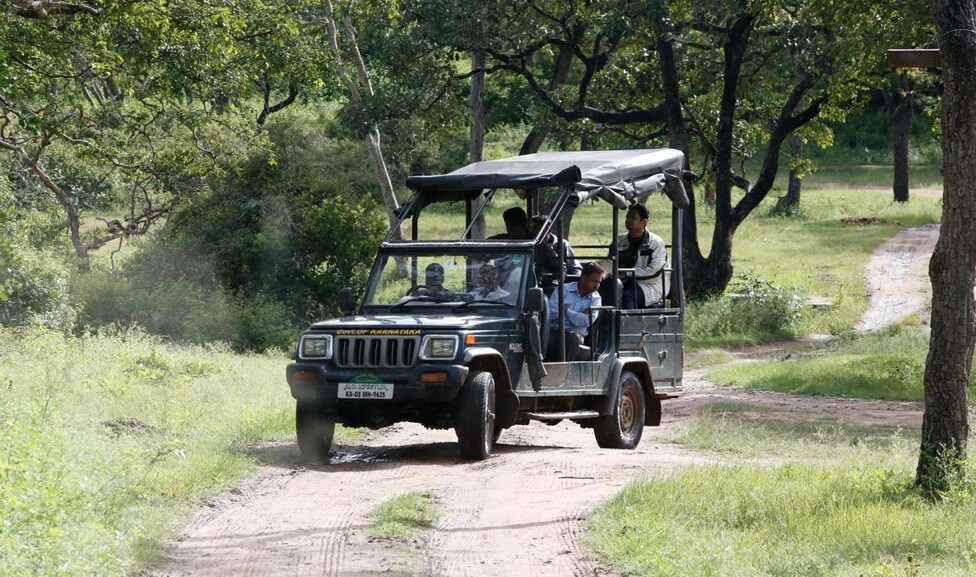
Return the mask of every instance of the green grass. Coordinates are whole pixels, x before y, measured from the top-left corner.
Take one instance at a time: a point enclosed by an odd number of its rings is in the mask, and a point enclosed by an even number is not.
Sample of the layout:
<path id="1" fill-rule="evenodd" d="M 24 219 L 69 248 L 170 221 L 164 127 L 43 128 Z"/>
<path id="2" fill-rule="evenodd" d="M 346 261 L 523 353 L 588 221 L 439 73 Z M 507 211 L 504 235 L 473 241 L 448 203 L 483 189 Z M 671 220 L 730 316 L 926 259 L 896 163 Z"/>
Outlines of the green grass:
<path id="1" fill-rule="evenodd" d="M 893 165 L 889 164 L 868 164 L 855 166 L 834 164 L 819 164 L 814 172 L 804 177 L 802 186 L 812 188 L 836 188 L 840 186 L 883 188 L 890 191 L 893 180 Z M 941 189 L 943 182 L 940 165 L 936 164 L 912 166 L 909 173 L 910 197 L 916 194 L 916 191 L 923 189 Z M 789 174 L 784 171 L 777 177 L 777 185 L 785 188 Z"/>
<path id="2" fill-rule="evenodd" d="M 700 417 L 676 426 L 663 435 L 663 439 L 701 452 L 757 458 L 777 457 L 798 460 L 814 460 L 834 461 L 846 459 L 854 461 L 869 456 L 872 451 L 909 453 L 917 448 L 917 431 L 904 429 L 896 426 L 851 422 L 830 416 L 808 419 L 777 411 L 773 408 L 745 403 L 715 402 L 702 407 Z"/>
<path id="3" fill-rule="evenodd" d="M 925 329 L 909 326 L 896 326 L 880 332 L 846 336 L 808 354 L 791 356 L 787 361 L 778 360 L 756 363 L 722 365 L 708 372 L 708 378 L 717 384 L 798 394 L 896 400 L 921 401 L 923 397 L 922 383 L 929 336 Z M 976 386 L 976 373 L 970 387 Z"/>
<path id="4" fill-rule="evenodd" d="M 715 404 L 702 417 L 670 433 L 667 438 L 701 451 L 759 459 L 766 464 L 697 466 L 669 476 L 650 477 L 632 485 L 598 510 L 591 520 L 586 540 L 602 560 L 624 575 L 829 577 L 950 576 L 971 575 L 976 567 L 976 499 L 972 481 L 961 482 L 941 503 L 928 502 L 913 487 L 912 474 L 918 441 L 895 428 L 824 420 L 805 422 L 769 418 L 765 410 L 745 404 Z"/>
<path id="5" fill-rule="evenodd" d="M 625 575 L 736 576 L 779 576 L 788 577 L 921 575 L 970 576 L 976 568 L 976 500 L 969 498 L 933 506 L 913 494 L 910 477 L 893 472 L 881 462 L 832 466 L 793 464 L 769 468 L 754 466 L 710 466 L 694 468 L 670 477 L 651 478 L 634 484 L 600 510 L 592 520 L 588 539 L 600 557 Z"/>
<path id="6" fill-rule="evenodd" d="M 405 540 L 414 539 L 418 537 L 423 529 L 432 527 L 437 519 L 434 496 L 428 492 L 410 492 L 393 498 L 378 505 L 369 513 L 375 524 L 370 527 L 370 533 L 377 536 Z"/>
<path id="7" fill-rule="evenodd" d="M 226 489 L 255 468 L 258 459 L 252 448 L 265 440 L 293 439 L 293 404 L 284 379 L 284 356 L 233 354 L 220 346 L 180 348 L 136 332 L 68 339 L 52 333 L 0 330 L 0 552 L 4 575 L 86 576 L 130 574 L 158 557 L 161 543 L 202 496 Z M 288 458 L 298 462 L 297 449 L 290 443 Z"/>

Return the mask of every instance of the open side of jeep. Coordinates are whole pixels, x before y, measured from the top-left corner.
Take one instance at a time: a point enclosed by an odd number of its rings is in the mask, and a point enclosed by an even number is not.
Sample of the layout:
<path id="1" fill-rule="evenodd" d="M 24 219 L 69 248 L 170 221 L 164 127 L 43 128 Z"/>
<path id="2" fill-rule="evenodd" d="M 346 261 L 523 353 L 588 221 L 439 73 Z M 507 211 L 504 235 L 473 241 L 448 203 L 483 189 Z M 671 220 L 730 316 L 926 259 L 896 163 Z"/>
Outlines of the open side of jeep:
<path id="1" fill-rule="evenodd" d="M 600 289 L 604 300 L 579 351 L 568 352 L 562 306 L 563 285 L 576 279 L 545 270 L 540 252 L 553 234 L 561 246 L 565 224 L 584 201 L 605 202 L 610 239 L 619 238 L 621 212 L 661 190 L 671 202 L 671 247 L 681 247 L 681 209 L 686 206 L 682 152 L 670 149 L 541 153 L 472 164 L 448 174 L 410 177 L 406 183 L 416 192 L 398 213 L 399 220 L 380 247 L 359 307 L 350 289 L 339 292 L 344 317 L 313 324 L 302 336 L 286 377 L 296 402 L 296 429 L 300 452 L 307 458 L 324 458 L 330 450 L 335 425 L 377 428 L 404 421 L 456 430 L 462 457 L 486 459 L 503 429 L 537 420 L 552 424 L 565 419 L 593 429 L 600 447 L 633 449 L 639 444 L 644 426 L 661 423 L 661 401 L 681 391 L 684 307 L 680 250 L 673 250 L 660 282 L 671 280 L 664 299 L 649 309 L 621 310 L 620 278 L 631 272 L 619 267 L 616 243 L 574 247 L 578 261 L 602 260 L 608 274 Z M 519 196 L 529 216 L 542 213 L 545 220 L 537 234 L 474 239 L 471 226 L 489 203 L 506 194 Z M 394 240 L 410 221 L 408 240 Z M 543 192 L 549 200 L 543 213 Z M 476 290 L 487 279 L 488 289 Z"/>

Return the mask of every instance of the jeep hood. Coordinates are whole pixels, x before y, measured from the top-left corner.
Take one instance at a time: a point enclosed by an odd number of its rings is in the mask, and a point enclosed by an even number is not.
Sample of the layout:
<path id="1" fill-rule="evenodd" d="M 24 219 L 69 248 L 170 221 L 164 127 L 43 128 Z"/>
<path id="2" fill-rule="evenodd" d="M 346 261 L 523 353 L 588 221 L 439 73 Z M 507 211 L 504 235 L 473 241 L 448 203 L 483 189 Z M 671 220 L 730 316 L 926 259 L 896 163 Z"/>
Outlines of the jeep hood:
<path id="1" fill-rule="evenodd" d="M 467 315 L 462 315 L 434 318 L 415 315 L 403 315 L 382 314 L 378 315 L 358 315 L 323 321 L 312 324 L 309 330 L 316 331 L 352 330 L 361 329 L 371 331 L 389 331 L 389 335 L 400 329 L 418 329 L 424 331 L 449 330 L 472 330 L 496 328 L 514 324 L 515 319 L 503 317 L 490 317 Z"/>

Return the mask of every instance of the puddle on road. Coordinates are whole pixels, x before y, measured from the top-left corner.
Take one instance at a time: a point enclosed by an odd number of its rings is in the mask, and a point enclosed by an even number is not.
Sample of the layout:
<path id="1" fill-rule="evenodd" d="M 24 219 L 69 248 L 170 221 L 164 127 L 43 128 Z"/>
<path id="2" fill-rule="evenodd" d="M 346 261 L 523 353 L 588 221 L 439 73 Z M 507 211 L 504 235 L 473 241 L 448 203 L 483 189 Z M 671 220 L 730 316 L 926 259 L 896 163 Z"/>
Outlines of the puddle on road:
<path id="1" fill-rule="evenodd" d="M 329 464 L 333 465 L 354 464 L 371 464 L 387 462 L 392 460 L 389 456 L 382 453 L 366 452 L 338 452 L 329 458 Z"/>

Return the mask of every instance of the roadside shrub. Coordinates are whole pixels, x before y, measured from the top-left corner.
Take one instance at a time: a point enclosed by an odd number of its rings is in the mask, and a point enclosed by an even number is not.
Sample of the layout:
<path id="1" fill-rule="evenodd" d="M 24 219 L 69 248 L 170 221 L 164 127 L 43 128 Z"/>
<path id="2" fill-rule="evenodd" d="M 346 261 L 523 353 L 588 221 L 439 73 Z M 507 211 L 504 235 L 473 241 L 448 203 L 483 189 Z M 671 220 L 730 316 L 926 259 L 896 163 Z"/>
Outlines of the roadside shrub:
<path id="1" fill-rule="evenodd" d="M 12 327 L 34 325 L 63 330 L 72 328 L 75 318 L 75 312 L 70 303 L 67 288 L 71 275 L 71 267 L 60 255 L 56 244 L 49 244 L 45 234 L 48 219 L 39 213 L 25 208 L 18 208 L 9 192 L 0 183 L 0 326 Z"/>
<path id="2" fill-rule="evenodd" d="M 311 320 L 338 313 L 337 290 L 348 286 L 359 292 L 363 289 L 370 262 L 386 229 L 380 204 L 362 190 L 366 176 L 375 182 L 367 154 L 363 153 L 354 160 L 348 153 L 333 159 L 329 153 L 342 144 L 319 135 L 311 135 L 308 125 L 283 117 L 270 130 L 272 149 L 253 155 L 222 182 L 214 184 L 214 193 L 200 197 L 172 217 L 161 241 L 188 247 L 211 264 L 215 282 L 244 302 L 245 321 L 253 338 L 244 340 L 255 343 L 278 339 L 256 333 L 255 318 L 285 317 L 292 326 L 302 326 Z M 275 322 L 274 334 L 282 334 L 281 323 Z M 269 303 L 281 304 L 273 315 Z"/>
<path id="3" fill-rule="evenodd" d="M 693 311 L 687 315 L 686 335 L 695 345 L 710 344 L 734 344 L 767 342 L 795 338 L 801 318 L 801 309 L 797 295 L 758 277 L 742 276 L 732 282 L 722 295 L 706 300 L 692 303 Z"/>
<path id="4" fill-rule="evenodd" d="M 74 287 L 79 309 L 79 328 L 88 330 L 109 326 L 124 328 L 138 326 L 151 333 L 177 341 L 193 343 L 224 341 L 241 348 L 239 313 L 236 302 L 216 281 L 205 258 L 176 244 L 168 245 L 157 242 L 145 243 L 119 270 L 97 271 L 78 277 Z"/>
<path id="5" fill-rule="evenodd" d="M 259 296 L 254 298 L 238 301 L 238 309 L 239 335 L 237 343 L 239 349 L 254 351 L 266 351 L 274 349 L 287 351 L 297 343 L 299 334 L 293 321 L 291 313 L 283 303 L 271 300 L 263 296 Z"/>

